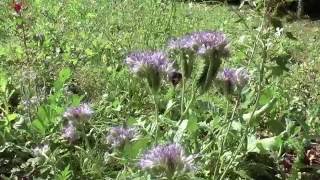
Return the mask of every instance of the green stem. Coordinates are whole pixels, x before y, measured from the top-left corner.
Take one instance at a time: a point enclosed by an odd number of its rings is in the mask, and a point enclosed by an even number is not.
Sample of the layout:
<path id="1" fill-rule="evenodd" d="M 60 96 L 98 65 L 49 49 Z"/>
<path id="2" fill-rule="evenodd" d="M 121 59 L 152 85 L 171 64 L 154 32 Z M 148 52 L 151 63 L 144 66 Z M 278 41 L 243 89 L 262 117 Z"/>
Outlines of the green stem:
<path id="1" fill-rule="evenodd" d="M 156 94 L 156 92 L 153 92 L 154 107 L 155 109 L 155 131 L 154 129 L 155 133 L 155 141 L 156 145 L 158 141 L 158 131 L 159 127 L 158 129 L 159 117 L 159 111 L 158 102 Z"/>
<path id="2" fill-rule="evenodd" d="M 264 74 L 265 62 L 268 57 L 267 50 L 266 46 L 265 45 L 260 39 L 256 39 L 256 41 L 260 41 L 262 43 L 263 51 L 263 56 L 262 61 L 259 68 L 259 81 L 258 85 L 257 94 L 254 106 L 250 117 L 248 121 L 246 121 L 246 125 L 244 133 L 241 139 L 235 152 L 234 152 L 232 157 L 226 168 L 223 173 L 219 179 L 222 180 L 225 178 L 226 174 L 230 168 L 232 164 L 235 160 L 242 147 L 242 146 L 246 139 L 247 135 L 249 131 L 250 123 L 252 120 L 254 116 L 256 110 L 257 110 L 260 98 L 261 97 L 262 85 Z M 265 25 L 265 17 L 264 20 L 262 22 L 260 27 L 261 27 L 260 31 L 258 33 L 260 34 Z M 253 57 L 253 53 L 251 56 L 251 60 Z"/>
<path id="3" fill-rule="evenodd" d="M 185 75 L 183 72 L 182 81 L 182 86 L 181 95 L 180 110 L 180 117 L 179 121 L 182 121 L 184 113 L 184 101 L 185 87 Z"/>
<path id="4" fill-rule="evenodd" d="M 226 142 L 226 140 L 231 128 L 235 113 L 238 107 L 240 100 L 240 94 L 237 98 L 236 103 L 234 106 L 232 113 L 232 114 L 228 123 L 228 126 L 226 132 L 222 141 L 219 153 L 217 162 L 215 168 L 214 175 L 214 179 L 216 176 L 217 171 L 219 164 L 219 163 L 222 153 L 223 150 Z M 226 110 L 225 117 L 224 121 L 227 121 L 227 116 L 229 108 L 229 102 L 227 98 L 227 106 Z M 223 168 L 224 161 L 222 161 L 220 166 L 219 168 L 220 170 L 222 166 Z"/>
<path id="5" fill-rule="evenodd" d="M 235 161 L 236 157 L 240 151 L 249 131 L 250 123 L 254 116 L 254 114 L 257 109 L 261 95 L 262 85 L 264 74 L 264 70 L 265 62 L 266 58 L 263 58 L 260 67 L 260 74 L 258 87 L 256 100 L 251 115 L 249 119 L 246 123 L 246 127 L 243 135 L 236 150 L 233 154 L 233 155 L 224 172 L 220 178 L 220 180 L 223 180 L 226 174 L 234 161 Z M 266 49 L 265 52 L 266 54 Z"/>

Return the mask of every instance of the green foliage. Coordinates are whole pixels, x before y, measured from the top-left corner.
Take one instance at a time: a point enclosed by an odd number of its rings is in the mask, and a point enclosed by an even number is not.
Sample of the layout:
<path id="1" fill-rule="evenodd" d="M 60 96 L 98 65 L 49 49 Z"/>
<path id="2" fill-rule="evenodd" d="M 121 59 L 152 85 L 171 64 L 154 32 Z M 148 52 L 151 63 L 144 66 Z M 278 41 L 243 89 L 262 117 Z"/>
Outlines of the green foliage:
<path id="1" fill-rule="evenodd" d="M 222 3 L 206 3 L 182 2 L 167 0 L 104 1 L 98 0 L 64 1 L 26 0 L 21 15 L 11 8 L 11 0 L 0 3 L 0 28 L 0 179 L 38 178 L 43 179 L 160 179 L 140 170 L 137 164 L 144 152 L 159 144 L 178 143 L 184 147 L 186 155 L 193 154 L 195 159 L 195 170 L 175 179 L 275 179 L 296 178 L 307 173 L 315 175 L 318 168 L 316 161 L 310 163 L 310 145 L 318 144 L 320 108 L 319 84 L 320 80 L 318 76 L 320 67 L 319 48 L 319 28 L 316 22 L 302 21 L 290 22 L 275 16 L 275 10 L 285 1 L 247 1 L 256 9 L 243 8 L 236 10 Z M 192 73 L 185 67 L 188 77 L 183 87 L 181 83 L 174 87 L 165 82 L 159 85 L 159 91 L 154 97 L 150 94 L 147 83 L 130 73 L 124 63 L 125 56 L 132 51 L 166 49 L 167 41 L 171 38 L 183 36 L 184 34 L 202 30 L 219 30 L 226 34 L 230 42 L 231 58 L 222 61 L 221 67 L 244 67 L 249 70 L 251 79 L 248 85 L 236 96 L 225 96 L 216 84 L 204 87 L 209 91 L 201 94 L 196 87 L 198 81 L 205 80 L 207 64 L 197 57 L 192 64 Z M 75 107 L 84 102 L 91 104 L 95 114 L 88 122 L 79 122 L 79 139 L 71 144 L 62 135 L 68 120 L 62 116 L 68 107 Z M 123 148 L 116 149 L 106 142 L 106 135 L 113 126 L 134 127 L 138 134 L 124 144 Z M 295 157 L 288 171 L 284 162 L 286 153 Z M 172 56 L 171 60 L 175 62 L 178 70 L 182 68 L 177 56 Z M 44 145 L 48 145 L 48 149 L 39 152 Z"/>

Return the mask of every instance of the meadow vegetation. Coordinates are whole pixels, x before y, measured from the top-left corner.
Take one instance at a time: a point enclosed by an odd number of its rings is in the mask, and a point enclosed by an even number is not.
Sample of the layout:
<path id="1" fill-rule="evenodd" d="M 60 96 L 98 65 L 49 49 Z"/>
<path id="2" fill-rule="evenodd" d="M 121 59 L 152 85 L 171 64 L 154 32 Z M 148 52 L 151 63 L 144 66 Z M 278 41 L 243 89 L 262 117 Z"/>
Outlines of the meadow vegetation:
<path id="1" fill-rule="evenodd" d="M 283 11 L 282 6 L 265 0 L 252 0 L 245 4 L 229 4 L 225 1 L 206 2 L 163 0 L 31 0 L 14 1 L 6 0 L 0 2 L 0 179 L 197 179 L 320 179 L 319 169 L 320 161 L 320 102 L 319 79 L 320 63 L 320 23 L 305 16 L 297 17 L 295 12 Z"/>

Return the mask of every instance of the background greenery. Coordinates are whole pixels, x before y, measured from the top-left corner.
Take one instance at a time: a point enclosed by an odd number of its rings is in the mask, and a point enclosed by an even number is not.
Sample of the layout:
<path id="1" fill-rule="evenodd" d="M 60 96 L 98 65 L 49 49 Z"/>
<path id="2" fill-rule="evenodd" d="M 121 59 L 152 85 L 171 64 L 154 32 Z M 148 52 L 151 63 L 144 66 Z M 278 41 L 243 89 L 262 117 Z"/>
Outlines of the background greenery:
<path id="1" fill-rule="evenodd" d="M 0 1 L 0 106 L 0 178 L 35 177 L 46 179 L 147 179 L 151 178 L 148 174 L 139 170 L 136 165 L 138 159 L 145 150 L 153 146 L 152 136 L 149 132 L 154 122 L 153 102 L 145 83 L 131 75 L 124 63 L 124 58 L 131 51 L 165 49 L 168 40 L 191 32 L 203 30 L 214 30 L 223 31 L 230 41 L 231 58 L 224 62 L 223 67 L 245 67 L 250 71 L 251 77 L 250 85 L 242 93 L 242 102 L 236 106 L 234 102 L 230 102 L 214 87 L 207 93 L 199 97 L 192 105 L 185 120 L 179 125 L 180 86 L 175 88 L 167 84 L 163 84 L 160 95 L 160 143 L 180 142 L 189 154 L 199 154 L 196 160 L 197 170 L 187 176 L 192 179 L 206 179 L 211 178 L 217 161 L 222 163 L 215 178 L 246 179 L 282 179 L 288 177 L 295 179 L 304 175 L 317 180 L 317 167 L 304 162 L 309 145 L 318 141 L 320 108 L 319 104 L 320 36 L 319 22 L 306 19 L 297 20 L 294 12 L 278 17 L 274 6 L 268 6 L 262 1 L 257 1 L 253 4 L 242 6 L 239 10 L 239 5 L 227 5 L 221 2 L 201 3 L 160 0 L 82 0 L 54 1 L 34 0 L 25 2 L 21 17 L 17 15 L 10 5 L 11 1 Z M 90 142 L 89 148 L 82 144 L 70 145 L 60 138 L 63 121 L 62 115 L 66 108 L 87 101 L 92 104 L 95 114 L 86 128 L 86 132 Z M 140 137 L 120 152 L 114 151 L 105 143 L 105 136 L 110 128 L 125 123 L 139 128 Z M 273 98 L 275 102 L 266 112 L 248 121 L 242 116 L 270 103 Z M 297 157 L 290 173 L 286 173 L 283 167 L 283 160 L 286 153 L 291 154 Z M 50 150 L 45 156 L 35 157 L 31 151 L 40 144 L 49 144 Z M 233 122 L 230 131 L 226 131 L 229 120 Z M 188 89 L 186 97 L 190 97 L 191 93 Z M 225 136 L 225 145 L 220 147 Z M 233 116 L 233 105 L 236 110 Z"/>

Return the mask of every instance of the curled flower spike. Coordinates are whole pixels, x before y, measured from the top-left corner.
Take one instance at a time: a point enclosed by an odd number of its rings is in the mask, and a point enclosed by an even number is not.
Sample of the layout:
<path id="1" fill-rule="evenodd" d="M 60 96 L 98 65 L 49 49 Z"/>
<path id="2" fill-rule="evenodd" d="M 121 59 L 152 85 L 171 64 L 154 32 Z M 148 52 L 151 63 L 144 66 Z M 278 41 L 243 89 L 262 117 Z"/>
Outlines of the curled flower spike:
<path id="1" fill-rule="evenodd" d="M 168 44 L 168 48 L 171 50 L 176 50 L 189 51 L 191 53 L 192 51 L 196 51 L 197 47 L 197 45 L 192 36 L 193 35 L 187 35 L 179 38 L 171 39 Z"/>
<path id="2" fill-rule="evenodd" d="M 229 69 L 225 68 L 225 69 L 219 71 L 217 76 L 216 83 L 216 84 L 224 89 L 226 94 L 232 94 L 237 91 L 241 91 L 243 88 L 248 82 L 250 78 L 247 70 L 243 68 L 233 69 Z"/>
<path id="3" fill-rule="evenodd" d="M 206 31 L 208 32 L 197 32 L 192 34 L 192 37 L 197 47 L 197 53 L 200 55 L 208 55 L 212 56 L 212 55 L 221 57 L 225 57 L 229 55 L 229 50 L 227 44 L 228 46 L 228 41 L 224 33 L 220 32 L 210 31 Z"/>
<path id="4" fill-rule="evenodd" d="M 72 143 L 79 139 L 79 135 L 73 121 L 68 121 L 68 122 L 63 129 L 62 136 L 65 139 L 71 143 Z"/>
<path id="5" fill-rule="evenodd" d="M 111 128 L 106 138 L 108 144 L 109 144 L 114 148 L 123 148 L 125 144 L 126 143 L 133 139 L 135 137 L 136 133 L 135 129 L 131 128 L 116 127 L 112 127 L 114 128 Z"/>
<path id="6" fill-rule="evenodd" d="M 228 41 L 224 33 L 215 31 L 201 31 L 199 32 L 195 32 L 177 39 L 173 39 L 169 41 L 168 46 L 169 49 L 174 50 L 179 50 L 192 52 L 196 53 L 200 55 L 208 55 L 217 54 L 222 57 L 230 55 L 229 54 L 228 45 Z"/>
<path id="7" fill-rule="evenodd" d="M 169 144 L 167 145 L 160 145 L 152 149 L 144 154 L 143 156 L 140 160 L 139 165 L 142 170 L 146 170 L 156 174 L 166 173 L 164 174 L 168 177 L 172 177 L 175 173 L 181 173 L 190 171 L 194 169 L 193 160 L 194 162 L 194 156 L 187 156 L 184 151 L 180 144 Z"/>
<path id="8" fill-rule="evenodd" d="M 68 108 L 66 112 L 64 113 L 63 117 L 69 120 L 73 120 L 74 121 L 79 120 L 83 121 L 87 120 L 91 118 L 93 114 L 93 111 L 88 104 L 81 104 L 77 107 Z"/>
<path id="9" fill-rule="evenodd" d="M 167 47 L 171 50 L 174 50 L 182 53 L 182 58 L 181 67 L 183 74 L 183 78 L 190 78 L 194 63 L 195 55 L 201 56 L 205 61 L 205 65 L 203 70 L 198 80 L 198 84 L 202 93 L 206 92 L 211 85 L 216 76 L 222 62 L 222 57 L 228 57 L 229 55 L 228 41 L 225 34 L 221 32 L 215 31 L 201 31 L 199 32 L 195 32 L 177 39 L 170 40 Z"/>
<path id="10" fill-rule="evenodd" d="M 175 70 L 172 64 L 167 57 L 165 53 L 161 52 L 135 52 L 137 53 L 132 53 L 127 56 L 125 60 L 131 71 L 139 76 L 139 77 L 146 78 L 150 87 L 155 91 L 156 91 L 160 88 L 161 75 L 168 75 L 168 73 L 176 71 Z"/>

